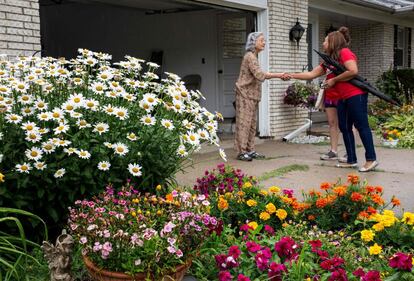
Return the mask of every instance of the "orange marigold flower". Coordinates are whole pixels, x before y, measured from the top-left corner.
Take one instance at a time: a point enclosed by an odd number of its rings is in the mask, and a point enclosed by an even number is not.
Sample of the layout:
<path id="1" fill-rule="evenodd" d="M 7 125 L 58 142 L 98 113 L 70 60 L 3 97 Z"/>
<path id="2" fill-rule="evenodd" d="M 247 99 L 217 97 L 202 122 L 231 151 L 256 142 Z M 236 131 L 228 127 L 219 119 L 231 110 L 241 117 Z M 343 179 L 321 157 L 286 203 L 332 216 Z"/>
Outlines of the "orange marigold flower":
<path id="1" fill-rule="evenodd" d="M 366 186 L 366 188 L 365 188 L 367 193 L 373 193 L 375 190 L 376 189 L 372 186 Z"/>
<path id="2" fill-rule="evenodd" d="M 367 213 L 371 214 L 370 215 L 378 213 L 376 212 L 378 211 L 374 208 L 370 206 L 367 208 Z"/>
<path id="3" fill-rule="evenodd" d="M 393 197 L 391 201 L 391 202 L 393 205 L 394 206 L 400 206 L 401 205 L 400 200 L 395 197 Z"/>
<path id="4" fill-rule="evenodd" d="M 383 205 L 384 204 L 384 200 L 382 198 L 379 194 L 372 194 L 371 197 L 373 201 L 374 202 L 379 205 Z"/>
<path id="5" fill-rule="evenodd" d="M 320 198 L 316 200 L 316 206 L 319 208 L 323 208 L 328 204 L 328 200 L 325 198 Z"/>
<path id="6" fill-rule="evenodd" d="M 369 216 L 368 212 L 364 211 L 362 211 L 358 214 L 358 218 L 360 219 L 369 218 Z"/>
<path id="7" fill-rule="evenodd" d="M 325 190 L 327 190 L 331 188 L 331 184 L 327 182 L 323 182 L 322 184 L 321 182 L 320 189 Z"/>
<path id="8" fill-rule="evenodd" d="M 220 197 L 218 202 L 218 206 L 219 210 L 223 211 L 224 210 L 228 209 L 229 205 L 227 200 L 222 197 Z"/>
<path id="9" fill-rule="evenodd" d="M 348 177 L 348 182 L 352 183 L 350 184 L 355 184 L 359 183 L 359 179 L 358 175 L 353 174 L 349 174 Z"/>
<path id="10" fill-rule="evenodd" d="M 379 186 L 376 186 L 375 189 L 375 191 L 379 193 L 383 192 L 383 187 Z"/>
<path id="11" fill-rule="evenodd" d="M 344 196 L 346 194 L 347 188 L 346 186 L 339 186 L 334 188 L 333 187 L 333 192 L 337 194 L 339 196 Z"/>
<path id="12" fill-rule="evenodd" d="M 313 215 L 309 215 L 308 218 L 308 220 L 312 221 L 315 220 L 315 216 Z"/>
<path id="13" fill-rule="evenodd" d="M 351 200 L 355 202 L 361 201 L 363 199 L 363 195 L 357 192 L 353 192 L 351 195 Z"/>
<path id="14" fill-rule="evenodd" d="M 329 204 L 332 204 L 337 198 L 337 196 L 335 195 L 328 195 L 326 198 Z"/>
<path id="15" fill-rule="evenodd" d="M 169 202 L 173 202 L 173 195 L 171 194 L 167 194 L 166 197 L 166 201 Z"/>

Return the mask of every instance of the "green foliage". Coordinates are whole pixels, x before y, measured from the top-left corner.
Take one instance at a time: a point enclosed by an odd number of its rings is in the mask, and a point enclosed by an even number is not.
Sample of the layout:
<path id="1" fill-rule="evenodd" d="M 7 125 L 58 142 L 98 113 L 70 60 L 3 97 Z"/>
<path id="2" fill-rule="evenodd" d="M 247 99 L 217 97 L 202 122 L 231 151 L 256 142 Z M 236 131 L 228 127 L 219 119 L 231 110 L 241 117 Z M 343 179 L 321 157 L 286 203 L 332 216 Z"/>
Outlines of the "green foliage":
<path id="1" fill-rule="evenodd" d="M 407 112 L 392 116 L 383 124 L 383 128 L 388 129 L 396 129 L 401 132 L 401 136 L 399 137 L 399 141 L 398 146 L 405 148 L 414 148 L 414 110 L 412 107 L 411 110 L 407 110 Z"/>
<path id="2" fill-rule="evenodd" d="M 8 281 L 9 280 L 40 280 L 38 279 L 30 279 L 28 269 L 30 264 L 35 264 L 41 267 L 41 263 L 39 258 L 31 254 L 32 249 L 40 249 L 40 245 L 27 239 L 21 219 L 37 221 L 43 226 L 43 236 L 47 241 L 47 230 L 45 222 L 40 217 L 25 211 L 16 209 L 0 207 L 0 222 L 1 228 L 8 231 L 0 231 L 0 280 Z"/>
<path id="3" fill-rule="evenodd" d="M 319 90 L 319 87 L 313 84 L 303 83 L 299 82 L 295 82 L 289 86 L 286 91 L 284 98 L 284 103 L 290 105 L 297 107 L 311 108 L 315 106 L 315 104 Z"/>
<path id="4" fill-rule="evenodd" d="M 379 78 L 377 82 L 378 88 L 386 94 L 401 102 L 403 104 L 410 104 L 413 102 L 414 88 L 414 69 L 399 69 L 397 70 L 390 70 L 383 73 Z"/>

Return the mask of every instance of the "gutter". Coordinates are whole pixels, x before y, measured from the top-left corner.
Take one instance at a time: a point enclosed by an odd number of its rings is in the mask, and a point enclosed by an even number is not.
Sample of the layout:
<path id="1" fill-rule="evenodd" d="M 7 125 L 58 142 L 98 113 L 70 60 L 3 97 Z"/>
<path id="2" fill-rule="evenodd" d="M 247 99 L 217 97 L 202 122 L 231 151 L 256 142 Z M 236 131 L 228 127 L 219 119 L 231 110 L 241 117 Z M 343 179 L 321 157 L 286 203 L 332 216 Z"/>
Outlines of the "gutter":
<path id="1" fill-rule="evenodd" d="M 395 9 L 394 13 L 398 15 L 402 14 L 411 13 L 409 12 L 414 12 L 414 5 L 412 6 L 403 7 Z"/>
<path id="2" fill-rule="evenodd" d="M 410 6 L 396 8 L 386 7 L 382 5 L 368 2 L 367 1 L 359 0 L 341 0 L 342 2 L 346 2 L 358 5 L 372 8 L 383 11 L 388 12 L 392 14 L 399 15 L 414 12 L 414 5 Z"/>

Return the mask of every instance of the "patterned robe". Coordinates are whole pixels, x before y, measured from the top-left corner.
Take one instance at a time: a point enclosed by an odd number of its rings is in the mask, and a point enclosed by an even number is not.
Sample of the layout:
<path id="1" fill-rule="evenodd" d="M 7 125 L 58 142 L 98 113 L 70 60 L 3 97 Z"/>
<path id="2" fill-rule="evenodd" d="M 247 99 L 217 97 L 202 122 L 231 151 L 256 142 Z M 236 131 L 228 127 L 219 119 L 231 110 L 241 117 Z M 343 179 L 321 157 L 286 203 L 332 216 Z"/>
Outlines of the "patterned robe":
<path id="1" fill-rule="evenodd" d="M 258 104 L 261 99 L 261 85 L 265 78 L 266 73 L 262 71 L 259 65 L 257 56 L 253 52 L 247 51 L 243 59 L 241 65 L 239 77 L 236 83 L 236 115 L 235 150 L 239 153 L 245 153 L 254 151 L 254 141 L 256 133 L 257 114 Z"/>

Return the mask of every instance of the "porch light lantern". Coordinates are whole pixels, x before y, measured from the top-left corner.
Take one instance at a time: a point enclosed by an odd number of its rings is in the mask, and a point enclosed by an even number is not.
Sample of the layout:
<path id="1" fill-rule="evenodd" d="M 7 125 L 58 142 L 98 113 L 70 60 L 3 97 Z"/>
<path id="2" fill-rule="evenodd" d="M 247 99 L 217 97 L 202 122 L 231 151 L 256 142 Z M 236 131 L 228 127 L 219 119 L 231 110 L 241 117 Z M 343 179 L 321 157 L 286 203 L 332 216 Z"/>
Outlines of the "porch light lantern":
<path id="1" fill-rule="evenodd" d="M 301 26 L 300 22 L 299 24 L 299 20 L 297 17 L 297 21 L 295 25 L 290 29 L 289 36 L 290 41 L 295 41 L 297 42 L 297 46 L 299 49 L 299 42 L 305 30 L 305 28 Z"/>

